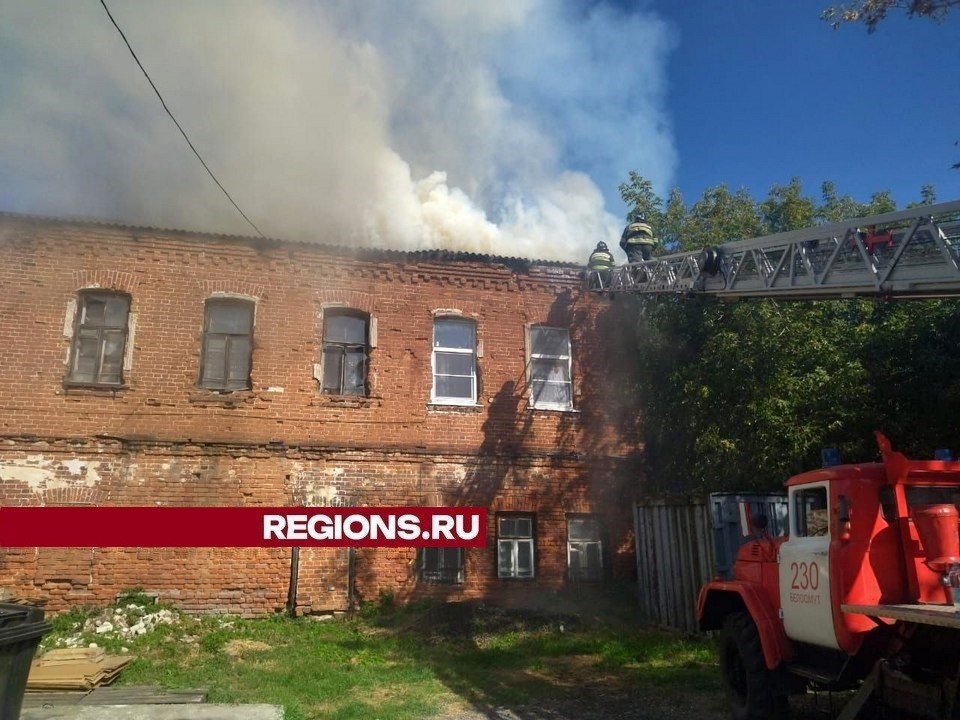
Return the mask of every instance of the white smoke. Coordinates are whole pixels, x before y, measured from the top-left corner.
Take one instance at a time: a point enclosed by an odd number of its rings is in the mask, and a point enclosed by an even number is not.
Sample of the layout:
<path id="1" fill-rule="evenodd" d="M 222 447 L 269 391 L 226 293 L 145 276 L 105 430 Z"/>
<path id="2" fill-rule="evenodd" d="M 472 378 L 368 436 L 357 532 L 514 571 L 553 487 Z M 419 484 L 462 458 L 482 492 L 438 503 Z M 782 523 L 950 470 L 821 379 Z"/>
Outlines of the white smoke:
<path id="1" fill-rule="evenodd" d="M 615 239 L 622 225 L 621 210 L 607 211 L 600 187 L 614 198 L 616 185 L 634 168 L 665 189 L 671 183 L 675 159 L 664 103 L 664 65 L 671 46 L 669 29 L 652 14 L 620 11 L 602 4 L 576 8 L 554 0 L 492 1 L 465 0 L 285 2 L 108 0 L 108 5 L 181 125 L 237 203 L 267 236 L 330 243 L 413 249 L 439 248 L 581 262 L 597 241 Z M 0 1 L 0 210 L 98 217 L 158 226 L 252 235 L 252 231 L 209 179 L 165 113 L 98 2 Z"/>

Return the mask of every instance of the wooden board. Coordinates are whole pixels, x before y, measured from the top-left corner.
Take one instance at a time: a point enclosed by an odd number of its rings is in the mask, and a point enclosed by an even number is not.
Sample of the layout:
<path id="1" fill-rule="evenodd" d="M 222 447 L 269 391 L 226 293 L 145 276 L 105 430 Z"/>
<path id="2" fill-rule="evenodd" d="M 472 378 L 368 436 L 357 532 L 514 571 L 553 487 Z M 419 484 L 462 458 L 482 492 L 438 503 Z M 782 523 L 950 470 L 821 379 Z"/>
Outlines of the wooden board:
<path id="1" fill-rule="evenodd" d="M 155 686 L 126 686 L 124 687 L 99 687 L 82 698 L 79 704 L 86 705 L 152 704 L 183 704 L 202 703 L 206 702 L 208 692 L 206 688 L 166 689 Z"/>
<path id="2" fill-rule="evenodd" d="M 106 651 L 102 648 L 74 648 L 72 649 L 56 649 L 50 650 L 38 657 L 35 661 L 38 665 L 44 666 L 69 664 L 81 662 L 101 662 L 106 656 Z"/>
<path id="3" fill-rule="evenodd" d="M 208 690 L 204 688 L 164 689 L 158 686 L 127 686 L 123 687 L 99 687 L 89 692 L 29 692 L 24 695 L 23 708 L 60 707 L 70 705 L 115 705 L 138 704 L 189 704 L 206 702 Z"/>
<path id="4" fill-rule="evenodd" d="M 957 608 L 952 605 L 889 604 L 881 605 L 863 605 L 845 604 L 841 606 L 842 612 L 866 615 L 871 617 L 892 619 L 920 624 L 960 629 L 960 613 Z"/>
<path id="5" fill-rule="evenodd" d="M 96 660 L 77 658 L 68 654 L 55 655 L 50 659 L 49 652 L 31 664 L 26 687 L 27 691 L 88 691 L 98 686 L 112 683 L 120 673 L 136 657 L 131 655 L 118 656 L 106 655 L 102 656 L 92 655 Z"/>

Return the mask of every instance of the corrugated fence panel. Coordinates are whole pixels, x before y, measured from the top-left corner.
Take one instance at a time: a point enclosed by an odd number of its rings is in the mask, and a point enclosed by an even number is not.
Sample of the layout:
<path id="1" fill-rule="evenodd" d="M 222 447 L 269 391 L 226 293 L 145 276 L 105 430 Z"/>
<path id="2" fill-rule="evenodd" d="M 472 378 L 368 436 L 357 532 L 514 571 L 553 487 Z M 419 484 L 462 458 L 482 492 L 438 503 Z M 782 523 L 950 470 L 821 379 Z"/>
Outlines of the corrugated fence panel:
<path id="1" fill-rule="evenodd" d="M 714 576 L 714 543 L 709 506 L 705 499 L 685 500 L 669 500 L 659 499 L 638 504 L 635 509 L 636 550 L 640 605 L 645 616 L 652 624 L 691 633 L 697 632 L 696 603 L 700 587 Z"/>

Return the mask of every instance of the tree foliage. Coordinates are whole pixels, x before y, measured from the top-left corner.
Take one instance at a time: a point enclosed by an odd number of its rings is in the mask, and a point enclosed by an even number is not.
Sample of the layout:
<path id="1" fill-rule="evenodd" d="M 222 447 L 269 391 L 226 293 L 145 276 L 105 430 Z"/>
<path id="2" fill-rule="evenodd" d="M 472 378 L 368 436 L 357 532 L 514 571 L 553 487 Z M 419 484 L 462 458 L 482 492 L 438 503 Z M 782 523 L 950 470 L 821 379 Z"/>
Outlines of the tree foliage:
<path id="1" fill-rule="evenodd" d="M 853 3 L 833 5 L 825 9 L 821 16 L 836 29 L 845 23 L 863 23 L 869 33 L 873 33 L 891 10 L 901 10 L 906 12 L 909 17 L 923 17 L 942 22 L 952 8 L 960 7 L 960 0 L 857 0 Z"/>
<path id="2" fill-rule="evenodd" d="M 936 447 L 960 447 L 956 417 L 960 404 L 960 305 L 956 300 L 896 302 L 859 300 L 802 302 L 754 299 L 729 302 L 700 295 L 662 300 L 621 296 L 616 302 L 630 304 L 637 319 L 633 376 L 622 379 L 638 397 L 643 418 L 647 476 L 652 488 L 671 491 L 775 488 L 791 474 L 820 465 L 821 448 L 834 445 L 850 461 L 870 460 L 877 455 L 872 430 L 885 430 L 898 448 L 929 458 Z M 709 189 L 689 207 L 675 190 L 665 208 L 656 205 L 656 216 L 683 250 L 895 209 L 888 192 L 877 192 L 864 204 L 838 192 L 832 183 L 823 183 L 820 201 L 805 195 L 798 179 L 785 184 L 773 186 L 767 197 L 757 203 L 745 189 L 733 193 L 723 185 Z M 921 201 L 933 201 L 933 188 L 923 188 Z M 632 173 L 631 183 L 642 178 Z"/>

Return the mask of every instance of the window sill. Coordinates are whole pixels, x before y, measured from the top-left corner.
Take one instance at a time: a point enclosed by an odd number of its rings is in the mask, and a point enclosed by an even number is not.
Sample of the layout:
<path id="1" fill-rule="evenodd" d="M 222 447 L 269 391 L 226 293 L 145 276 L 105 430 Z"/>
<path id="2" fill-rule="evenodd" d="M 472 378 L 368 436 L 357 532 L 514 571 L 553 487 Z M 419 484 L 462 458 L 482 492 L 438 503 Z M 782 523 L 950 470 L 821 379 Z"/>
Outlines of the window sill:
<path id="1" fill-rule="evenodd" d="M 541 412 L 569 413 L 578 414 L 581 411 L 573 407 L 550 406 L 544 405 L 535 405 L 531 404 L 529 407 L 530 411 Z"/>
<path id="2" fill-rule="evenodd" d="M 441 412 L 452 411 L 475 412 L 481 412 L 484 406 L 480 403 L 472 402 L 457 403 L 453 402 L 432 401 L 427 404 L 428 411 L 432 412 L 436 411 Z"/>
<path id="3" fill-rule="evenodd" d="M 203 406 L 216 406 L 230 408 L 252 404 L 256 398 L 256 394 L 251 390 L 218 390 L 203 388 L 194 388 L 188 395 L 188 400 L 191 404 Z"/>
<path id="4" fill-rule="evenodd" d="M 85 391 L 94 394 L 114 394 L 129 390 L 131 386 L 124 384 L 119 385 L 88 383 L 69 381 L 63 381 L 62 386 L 66 392 Z"/>
<path id="5" fill-rule="evenodd" d="M 344 395 L 320 394 L 310 399 L 310 407 L 358 408 L 361 409 L 370 408 L 378 408 L 382 406 L 382 398 L 374 396 Z"/>

